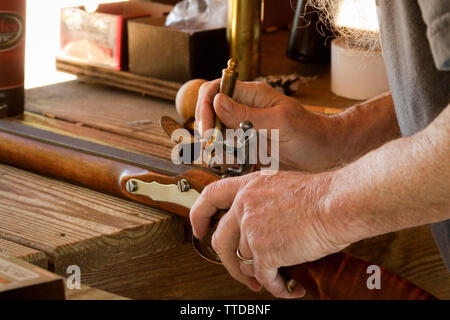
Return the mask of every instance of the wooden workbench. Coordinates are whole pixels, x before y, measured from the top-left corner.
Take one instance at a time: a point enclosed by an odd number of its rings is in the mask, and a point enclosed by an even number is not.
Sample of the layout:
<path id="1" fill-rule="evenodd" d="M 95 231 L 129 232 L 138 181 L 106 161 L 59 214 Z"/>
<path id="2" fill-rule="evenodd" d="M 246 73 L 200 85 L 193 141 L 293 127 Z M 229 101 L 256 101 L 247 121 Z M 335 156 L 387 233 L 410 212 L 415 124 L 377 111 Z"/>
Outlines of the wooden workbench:
<path id="1" fill-rule="evenodd" d="M 15 168 L 0 164 L 0 249 L 64 276 L 69 265 L 77 265 L 81 268 L 83 284 L 126 297 L 140 299 L 229 299 L 261 299 L 272 298 L 267 292 L 254 293 L 232 279 L 222 267 L 202 260 L 193 250 L 186 236 L 187 232 L 181 219 L 171 214 Z M 28 124 L 157 157 L 168 159 L 173 145 L 159 127 L 158 120 L 161 115 L 177 116 L 172 102 L 143 96 L 117 89 L 74 81 L 26 91 L 26 113 L 21 121 Z M 372 263 L 380 265 L 410 280 L 439 298 L 450 299 L 450 277 L 440 257 L 428 227 L 424 226 L 369 239 L 351 246 L 347 251 Z M 335 96 L 329 92 L 329 77 L 324 66 L 304 66 L 284 58 L 284 52 L 275 51 L 286 39 L 286 33 L 264 37 L 263 65 L 267 66 L 263 73 L 267 74 L 296 72 L 310 76 L 316 71 L 318 78 L 299 90 L 297 97 L 310 105 L 325 105 L 335 108 L 344 108 L 355 102 Z M 93 291 L 71 292 L 74 298 L 108 298 L 107 294 Z"/>

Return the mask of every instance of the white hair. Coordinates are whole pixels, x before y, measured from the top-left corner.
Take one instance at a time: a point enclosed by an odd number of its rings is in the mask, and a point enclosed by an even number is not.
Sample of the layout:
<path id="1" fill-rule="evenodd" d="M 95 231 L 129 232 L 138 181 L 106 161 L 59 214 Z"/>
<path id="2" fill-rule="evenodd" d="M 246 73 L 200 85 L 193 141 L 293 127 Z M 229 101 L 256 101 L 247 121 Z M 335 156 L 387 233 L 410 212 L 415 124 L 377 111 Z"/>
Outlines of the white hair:
<path id="1" fill-rule="evenodd" d="M 376 9 L 374 5 L 375 0 L 307 0 L 307 5 L 318 12 L 320 21 L 329 29 L 332 31 L 335 36 L 343 38 L 348 45 L 357 48 L 365 49 L 371 51 L 380 50 L 381 46 L 380 43 L 381 43 L 378 29 L 374 30 L 360 29 L 338 24 L 337 21 L 340 9 L 344 1 L 351 1 L 354 9 L 351 14 L 354 15 L 355 19 L 360 18 L 363 13 L 363 7 L 368 5 L 370 3 L 370 8 Z"/>

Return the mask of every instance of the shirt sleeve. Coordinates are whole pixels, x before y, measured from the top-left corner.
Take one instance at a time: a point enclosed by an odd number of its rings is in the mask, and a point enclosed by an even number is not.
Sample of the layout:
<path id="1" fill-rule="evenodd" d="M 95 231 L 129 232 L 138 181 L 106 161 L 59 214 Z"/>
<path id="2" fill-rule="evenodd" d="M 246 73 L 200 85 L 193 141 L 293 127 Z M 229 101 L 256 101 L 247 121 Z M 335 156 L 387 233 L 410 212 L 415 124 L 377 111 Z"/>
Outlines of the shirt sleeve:
<path id="1" fill-rule="evenodd" d="M 436 68 L 442 71 L 450 71 L 450 0 L 418 0 L 419 5 L 422 12 L 422 15 L 427 27 L 427 37 L 430 43 L 431 50 Z"/>

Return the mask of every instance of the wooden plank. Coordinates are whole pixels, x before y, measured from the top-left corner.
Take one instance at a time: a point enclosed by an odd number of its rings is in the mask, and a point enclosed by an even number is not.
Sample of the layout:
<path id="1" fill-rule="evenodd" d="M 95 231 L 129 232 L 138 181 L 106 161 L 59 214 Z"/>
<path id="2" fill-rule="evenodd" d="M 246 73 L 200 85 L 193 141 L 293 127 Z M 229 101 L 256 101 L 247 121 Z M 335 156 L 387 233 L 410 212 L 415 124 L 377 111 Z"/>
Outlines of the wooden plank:
<path id="1" fill-rule="evenodd" d="M 257 293 L 252 293 L 249 289 L 233 280 L 222 266 L 212 264 L 200 258 L 192 249 L 191 244 L 187 242 L 180 247 L 164 251 L 160 253 L 115 264 L 83 275 L 83 281 L 88 284 L 117 294 L 135 299 L 269 299 L 273 298 L 270 294 L 264 291 Z M 428 226 L 421 226 L 361 241 L 351 246 L 345 250 L 353 255 L 394 272 L 407 279 L 441 299 L 450 299 L 450 274 L 447 270 L 439 254 Z M 313 299 L 308 294 L 304 299 Z"/>
<path id="2" fill-rule="evenodd" d="M 47 257 L 45 253 L 32 248 L 26 247 L 17 243 L 6 240 L 0 238 L 0 252 L 9 254 L 9 255 L 26 261 L 44 269 L 47 269 Z M 80 289 L 69 289 L 65 285 L 66 299 L 69 300 L 126 300 L 129 299 L 118 295 L 93 288 L 82 284 Z"/>
<path id="3" fill-rule="evenodd" d="M 17 243 L 0 238 L 0 251 L 8 254 L 14 257 L 21 259 L 38 266 L 45 269 L 47 268 L 47 257 L 45 253 L 41 251 L 28 247 L 22 245 Z"/>
<path id="4" fill-rule="evenodd" d="M 375 265 L 380 265 L 389 270 L 407 279 L 421 288 L 441 299 L 450 299 L 450 275 L 440 255 L 435 243 L 429 226 L 425 225 L 419 227 L 407 229 L 373 238 L 367 239 L 354 244 L 345 250 L 349 253 L 355 256 L 370 262 Z"/>
<path id="5" fill-rule="evenodd" d="M 134 299 L 273 299 L 272 295 L 264 291 L 256 293 L 234 280 L 226 271 L 223 266 L 213 264 L 203 259 L 194 251 L 190 242 L 185 242 L 182 246 L 161 252 L 155 255 L 133 259 L 129 261 L 108 266 L 101 269 L 83 274 L 83 280 L 85 284 Z"/>
<path id="6" fill-rule="evenodd" d="M 96 143 L 103 144 L 142 154 L 165 159 L 170 159 L 171 151 L 175 143 L 166 144 L 134 139 L 130 137 L 125 136 L 84 126 L 82 123 L 73 123 L 32 113 L 26 112 L 22 120 L 17 120 L 27 125 L 55 132 L 61 134 L 82 138 Z"/>
<path id="7" fill-rule="evenodd" d="M 101 290 L 84 285 L 81 285 L 81 289 L 68 289 L 66 285 L 66 300 L 129 300 L 128 298 L 124 297 L 111 293 Z"/>
<path id="8" fill-rule="evenodd" d="M 118 71 L 103 67 L 91 65 L 84 63 L 66 60 L 57 57 L 56 62 L 56 69 L 59 71 L 73 74 L 90 83 L 94 83 L 106 85 L 123 89 L 159 98 L 175 101 L 176 94 L 181 85 L 182 84 L 169 81 L 153 78 L 135 74 L 125 71 Z"/>
<path id="9" fill-rule="evenodd" d="M 27 90 L 26 110 L 65 122 L 132 139 L 171 149 L 174 145 L 159 126 L 159 118 L 165 114 L 179 120 L 174 105 L 163 100 L 146 98 L 126 91 L 100 86 L 93 86 L 80 83 L 76 81 L 71 81 L 51 86 Z"/>
<path id="10" fill-rule="evenodd" d="M 137 257 L 151 254 L 177 246 L 184 240 L 184 224 L 178 217 L 141 205 L 126 201 L 63 182 L 33 174 L 4 165 L 0 165 L 0 222 L 0 237 L 45 252 L 48 257 L 51 271 L 64 276 L 68 265 L 78 265 L 82 272 Z"/>
<path id="11" fill-rule="evenodd" d="M 164 251 L 154 255 L 138 258 L 108 266 L 95 271 L 89 272 L 83 275 L 84 283 L 124 296 L 135 299 L 269 299 L 273 298 L 270 294 L 264 291 L 257 293 L 252 293 L 249 289 L 233 280 L 221 266 L 215 265 L 201 259 L 192 249 L 191 244 L 187 242 L 180 247 Z M 450 274 L 447 270 L 439 254 L 428 226 L 421 226 L 364 240 L 352 245 L 345 250 L 353 255 L 394 272 L 412 282 L 441 299 L 450 299 Z M 304 299 L 313 299 L 309 294 Z"/>

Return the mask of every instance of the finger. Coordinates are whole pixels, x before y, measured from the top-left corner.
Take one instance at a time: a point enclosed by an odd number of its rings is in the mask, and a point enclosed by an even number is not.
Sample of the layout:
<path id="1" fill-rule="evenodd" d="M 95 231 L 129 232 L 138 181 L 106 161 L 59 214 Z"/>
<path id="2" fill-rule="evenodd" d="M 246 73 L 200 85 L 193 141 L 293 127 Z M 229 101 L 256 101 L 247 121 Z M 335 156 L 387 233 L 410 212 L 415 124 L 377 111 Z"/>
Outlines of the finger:
<path id="1" fill-rule="evenodd" d="M 218 209 L 226 209 L 230 208 L 241 185 L 241 177 L 234 177 L 220 180 L 207 186 L 191 208 L 190 215 L 190 220 L 192 227 L 194 236 L 199 239 L 201 239 L 206 235 L 209 225 L 210 218 L 216 213 Z"/>
<path id="2" fill-rule="evenodd" d="M 217 80 L 207 82 L 201 85 L 198 95 L 195 113 L 195 117 L 197 122 L 199 123 L 200 135 L 203 135 L 203 132 L 207 130 L 212 128 L 214 124 L 214 118 L 213 101 L 216 94 L 218 93 L 220 85 L 220 79 L 215 79 Z"/>
<path id="3" fill-rule="evenodd" d="M 274 117 L 277 113 L 277 110 L 270 108 L 256 108 L 247 106 L 247 105 L 238 103 L 224 94 L 217 94 L 214 99 L 213 103 L 215 112 L 224 125 L 228 128 L 239 128 L 239 125 L 242 121 L 247 120 L 251 121 L 256 129 L 264 128 L 269 129 L 274 126 Z"/>
<path id="4" fill-rule="evenodd" d="M 272 87 L 264 83 L 258 82 L 245 82 L 237 81 L 233 95 L 233 99 L 238 102 L 242 104 L 248 105 L 252 107 L 259 108 L 264 108 L 271 107 L 277 104 L 278 101 L 285 96 Z"/>
<path id="5" fill-rule="evenodd" d="M 251 289 L 258 292 L 261 288 L 261 285 L 257 282 L 255 278 L 247 276 L 241 272 L 239 262 L 236 253 L 236 248 L 238 247 L 240 234 L 240 228 L 232 209 L 222 217 L 216 230 L 213 235 L 212 246 L 220 258 L 223 264 L 232 277 L 238 281 L 246 285 Z"/>
<path id="6" fill-rule="evenodd" d="M 284 97 L 281 93 L 269 86 L 269 85 L 257 82 L 245 82 L 237 81 L 233 95 L 233 99 L 244 105 L 249 105 L 255 108 L 267 108 L 276 105 L 280 99 Z M 220 88 L 220 79 L 215 79 L 217 80 L 206 82 L 200 87 L 196 107 L 195 116 L 201 137 L 206 130 L 213 128 L 215 113 L 214 115 L 213 103 L 214 99 Z M 250 119 L 243 119 L 237 118 L 227 127 L 232 128 L 237 128 L 240 121 L 245 120 L 253 121 Z M 222 120 L 226 119 L 227 115 L 226 113 L 222 113 Z M 264 113 L 260 115 L 264 120 L 267 114 Z M 260 125 L 267 128 L 266 123 Z"/>
<path id="7" fill-rule="evenodd" d="M 270 292 L 274 296 L 280 298 L 292 299 L 295 298 L 300 298 L 304 296 L 306 292 L 304 288 L 298 284 L 291 294 L 287 289 L 286 283 L 282 276 L 279 273 L 277 268 L 272 269 L 266 268 L 262 266 L 255 263 L 255 276 L 258 282 L 264 286 L 266 290 Z"/>
<path id="8" fill-rule="evenodd" d="M 241 257 L 247 260 L 252 260 L 253 256 L 249 247 L 245 234 L 244 235 L 241 228 L 239 243 L 239 250 Z M 254 278 L 255 276 L 254 268 L 252 264 L 247 264 L 240 261 L 240 269 L 242 273 L 246 275 Z"/>

